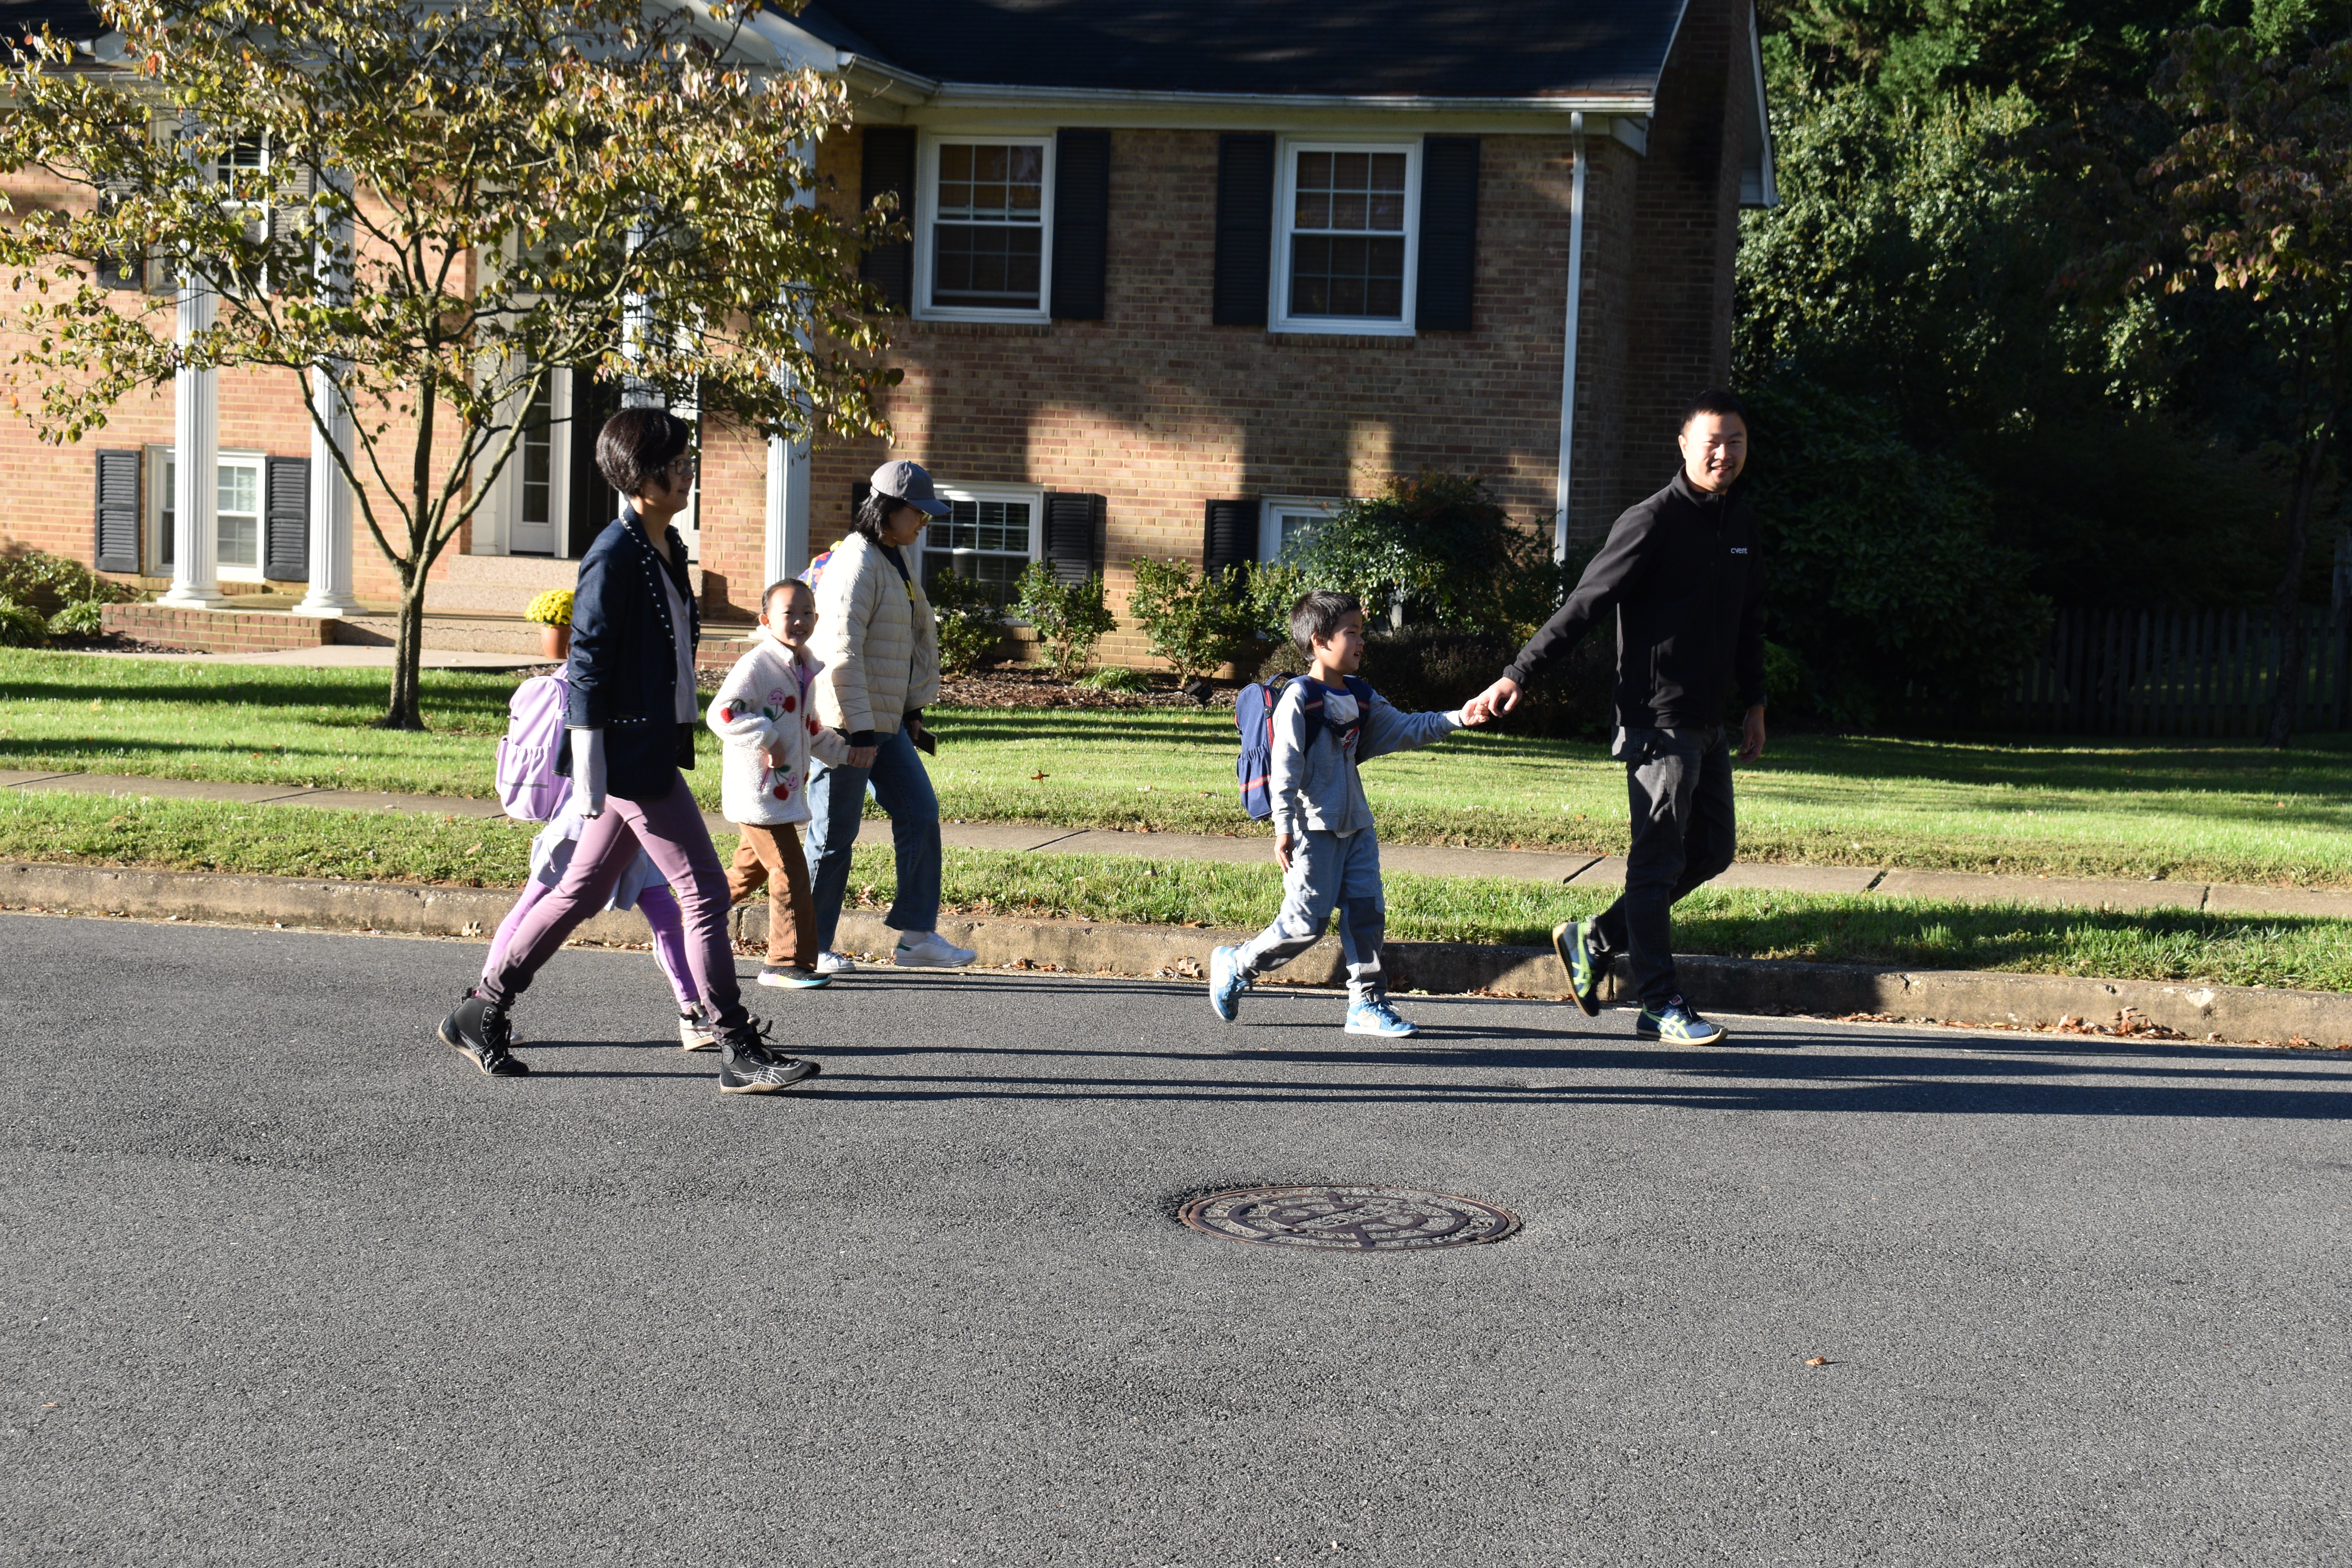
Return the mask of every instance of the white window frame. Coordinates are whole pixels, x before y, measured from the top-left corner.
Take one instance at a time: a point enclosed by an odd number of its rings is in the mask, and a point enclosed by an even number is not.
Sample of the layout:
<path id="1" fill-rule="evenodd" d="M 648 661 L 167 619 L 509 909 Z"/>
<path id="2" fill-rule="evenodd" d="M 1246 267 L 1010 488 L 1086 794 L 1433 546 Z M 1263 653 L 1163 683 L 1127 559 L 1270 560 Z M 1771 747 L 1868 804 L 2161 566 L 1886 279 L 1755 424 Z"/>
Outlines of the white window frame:
<path id="1" fill-rule="evenodd" d="M 1274 331 L 1301 333 L 1414 336 L 1422 174 L 1422 144 L 1418 139 L 1404 141 L 1371 138 L 1284 137 L 1277 143 L 1276 247 L 1269 318 Z M 1406 157 L 1405 202 L 1402 235 L 1405 257 L 1400 318 L 1309 316 L 1293 315 L 1290 307 L 1297 159 L 1300 153 L 1399 153 Z"/>
<path id="2" fill-rule="evenodd" d="M 256 561 L 251 566 L 233 565 L 220 557 L 215 508 L 215 563 L 216 580 L 263 583 L 268 558 L 268 453 L 247 450 L 219 450 L 214 484 L 218 485 L 218 468 L 247 467 L 256 470 L 258 505 L 256 514 Z M 167 466 L 173 464 L 174 446 L 168 443 L 146 446 L 142 513 L 143 555 L 149 570 L 158 575 L 168 574 L 171 569 L 163 563 L 163 521 L 173 493 L 166 480 Z"/>
<path id="3" fill-rule="evenodd" d="M 1279 559 L 1282 543 L 1280 520 L 1285 513 L 1316 512 L 1327 521 L 1343 502 L 1342 499 L 1295 496 L 1269 496 L 1262 498 L 1259 522 L 1257 561 L 1272 563 Z"/>
<path id="4" fill-rule="evenodd" d="M 1013 485 L 965 485 L 934 479 L 934 492 L 941 500 L 982 503 L 991 501 L 1024 503 L 1031 509 L 1027 563 L 1041 560 L 1045 521 L 1043 500 L 1045 491 L 1043 486 Z M 919 575 L 924 566 L 923 557 L 929 552 L 927 527 L 918 544 L 917 569 Z M 1010 552 L 1002 553 L 1010 560 Z"/>
<path id="5" fill-rule="evenodd" d="M 946 134 L 925 132 L 919 139 L 913 240 L 915 274 L 914 313 L 918 319 L 1040 322 L 1051 321 L 1053 242 L 1056 138 L 1052 132 L 1003 132 Z M 934 306 L 931 302 L 934 265 L 932 232 L 937 220 L 940 148 L 950 144 L 965 145 L 1033 144 L 1042 148 L 1040 208 L 1040 278 L 1038 303 L 1034 309 Z"/>

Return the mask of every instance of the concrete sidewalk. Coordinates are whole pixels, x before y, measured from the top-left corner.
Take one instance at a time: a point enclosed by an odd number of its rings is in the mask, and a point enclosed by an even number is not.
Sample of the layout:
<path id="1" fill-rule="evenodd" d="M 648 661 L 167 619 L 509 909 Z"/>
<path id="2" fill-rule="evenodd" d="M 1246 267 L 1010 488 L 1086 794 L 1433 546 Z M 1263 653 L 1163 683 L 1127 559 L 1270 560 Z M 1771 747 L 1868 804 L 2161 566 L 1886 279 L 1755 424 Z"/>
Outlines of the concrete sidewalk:
<path id="1" fill-rule="evenodd" d="M 1741 862 L 1716 879 L 1715 886 L 1847 895 L 1869 893 L 1978 905 L 2196 910 L 2213 913 L 2352 919 L 2352 889 L 2310 889 L 2183 881 L 2007 877 L 1946 871 Z M 495 799 L 320 789 L 294 784 L 178 780 L 89 773 L 0 770 L 0 789 L 185 799 L 495 818 L 504 816 Z M 1122 855 L 1156 859 L 1270 864 L 1272 845 L 1265 834 L 1230 837 L 951 820 L 941 826 L 946 846 L 1036 854 Z M 1385 869 L 1421 875 L 1504 878 L 1595 888 L 1622 886 L 1625 862 L 1619 857 L 1394 844 L 1381 848 Z M 714 834 L 734 831 L 719 816 L 705 813 Z"/>

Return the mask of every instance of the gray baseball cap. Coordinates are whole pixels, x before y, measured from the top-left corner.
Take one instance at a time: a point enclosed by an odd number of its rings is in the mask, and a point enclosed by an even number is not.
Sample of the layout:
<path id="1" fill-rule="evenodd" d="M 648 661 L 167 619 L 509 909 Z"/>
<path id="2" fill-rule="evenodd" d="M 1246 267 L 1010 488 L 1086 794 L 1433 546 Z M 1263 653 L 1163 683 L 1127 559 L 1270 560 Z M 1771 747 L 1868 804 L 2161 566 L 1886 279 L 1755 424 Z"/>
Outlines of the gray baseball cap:
<path id="1" fill-rule="evenodd" d="M 894 460 L 882 465 L 873 471 L 869 482 L 873 491 L 908 503 L 930 517 L 945 516 L 952 509 L 936 497 L 931 478 L 920 465 L 906 460 Z"/>

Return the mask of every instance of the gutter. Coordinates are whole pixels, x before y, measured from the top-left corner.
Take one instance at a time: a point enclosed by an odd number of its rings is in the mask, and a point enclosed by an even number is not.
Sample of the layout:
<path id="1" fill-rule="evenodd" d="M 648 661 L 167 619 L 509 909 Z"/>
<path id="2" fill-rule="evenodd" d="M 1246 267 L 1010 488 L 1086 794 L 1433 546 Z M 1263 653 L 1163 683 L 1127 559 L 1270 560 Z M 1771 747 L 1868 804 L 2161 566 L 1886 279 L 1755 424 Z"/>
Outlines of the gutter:
<path id="1" fill-rule="evenodd" d="M 1516 112 L 1579 116 L 1584 113 L 1646 117 L 1654 112 L 1654 98 L 1639 93 L 1518 98 L 1250 93 L 1047 87 L 961 82 L 924 77 L 876 58 L 841 50 L 838 69 L 932 106 L 1013 106 L 1034 104 L 1044 106 L 1215 107 L 1344 110 L 1382 113 L 1478 113 Z"/>
<path id="2" fill-rule="evenodd" d="M 1573 154 L 1563 374 L 1561 392 L 1553 548 L 1554 562 L 1564 561 L 1568 551 L 1580 310 L 1581 269 L 1587 192 L 1588 143 L 1581 112 L 1570 115 Z"/>

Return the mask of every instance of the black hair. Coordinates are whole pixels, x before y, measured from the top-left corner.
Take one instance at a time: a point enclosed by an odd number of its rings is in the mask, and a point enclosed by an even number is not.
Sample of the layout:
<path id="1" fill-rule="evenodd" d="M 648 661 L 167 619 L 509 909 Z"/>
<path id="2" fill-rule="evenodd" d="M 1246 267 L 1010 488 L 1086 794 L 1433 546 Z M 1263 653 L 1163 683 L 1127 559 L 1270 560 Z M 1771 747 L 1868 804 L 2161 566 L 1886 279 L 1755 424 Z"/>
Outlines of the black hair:
<path id="1" fill-rule="evenodd" d="M 602 477 L 626 500 L 647 488 L 653 477 L 691 448 L 693 427 L 665 409 L 640 407 L 622 410 L 605 422 L 596 438 L 595 458 Z"/>
<path id="2" fill-rule="evenodd" d="M 814 591 L 808 584 L 796 577 L 788 577 L 773 582 L 764 590 L 760 601 L 761 614 L 768 614 L 773 599 L 779 593 L 793 589 L 798 589 L 814 601 Z"/>
<path id="3" fill-rule="evenodd" d="M 877 490 L 868 490 L 855 508 L 853 519 L 855 530 L 876 544 L 883 543 L 883 534 L 891 515 L 898 508 L 911 506 L 906 500 Z"/>
<path id="4" fill-rule="evenodd" d="M 1361 602 L 1354 595 L 1329 590 L 1312 590 L 1301 595 L 1292 606 L 1289 622 L 1292 637 L 1301 651 L 1312 657 L 1314 640 L 1319 638 L 1328 639 L 1335 633 L 1342 618 L 1349 613 L 1362 615 Z"/>
<path id="5" fill-rule="evenodd" d="M 1678 432 L 1687 430 L 1692 421 L 1702 416 L 1738 416 L 1745 426 L 1748 421 L 1746 409 L 1736 395 L 1727 388 L 1717 387 L 1702 392 L 1686 405 L 1677 427 Z"/>

